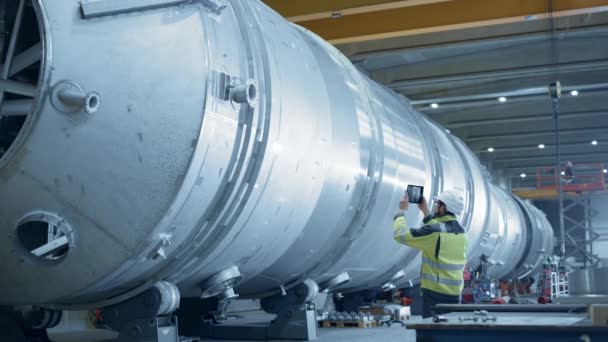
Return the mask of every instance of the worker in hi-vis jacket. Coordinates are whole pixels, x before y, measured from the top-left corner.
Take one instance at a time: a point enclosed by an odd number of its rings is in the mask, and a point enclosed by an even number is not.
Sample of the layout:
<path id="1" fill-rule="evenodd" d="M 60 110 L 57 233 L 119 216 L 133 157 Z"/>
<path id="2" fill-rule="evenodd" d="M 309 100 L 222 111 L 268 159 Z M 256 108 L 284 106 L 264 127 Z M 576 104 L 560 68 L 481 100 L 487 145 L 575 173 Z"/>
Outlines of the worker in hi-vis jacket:
<path id="1" fill-rule="evenodd" d="M 397 242 L 422 251 L 422 264 L 420 276 L 423 302 L 423 318 L 434 316 L 434 306 L 438 304 L 458 304 L 463 286 L 463 277 L 466 260 L 466 253 L 468 241 L 465 231 L 459 223 L 457 217 L 463 211 L 463 202 L 462 195 L 452 190 L 448 190 L 435 197 L 432 215 L 429 210 L 427 202 L 424 197 L 418 207 L 424 215 L 423 225 L 420 229 L 407 228 L 405 216 L 409 203 L 407 192 L 400 202 L 399 207 L 400 211 L 394 218 L 394 237 Z"/>

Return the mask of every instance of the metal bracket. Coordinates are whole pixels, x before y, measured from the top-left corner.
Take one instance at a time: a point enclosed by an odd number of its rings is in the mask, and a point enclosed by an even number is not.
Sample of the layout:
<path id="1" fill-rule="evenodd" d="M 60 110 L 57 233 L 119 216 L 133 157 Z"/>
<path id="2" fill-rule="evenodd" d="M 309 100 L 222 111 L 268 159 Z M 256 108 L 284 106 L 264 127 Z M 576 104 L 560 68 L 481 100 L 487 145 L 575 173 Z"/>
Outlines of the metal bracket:
<path id="1" fill-rule="evenodd" d="M 224 0 L 83 0 L 81 3 L 81 11 L 83 19 L 90 19 L 114 15 L 168 7 L 176 6 L 189 3 L 199 2 L 210 11 L 216 14 L 220 14 L 228 5 Z"/>
<path id="2" fill-rule="evenodd" d="M 177 308 L 179 304 L 179 293 L 175 285 L 165 282 L 160 282 L 150 289 L 124 302 L 101 309 L 98 325 L 119 332 L 118 341 L 131 342 L 179 342 L 177 318 L 172 314 Z"/>
<path id="3" fill-rule="evenodd" d="M 562 94 L 561 83 L 558 81 L 554 83 L 549 84 L 549 93 L 552 99 L 558 99 L 560 98 Z"/>
<path id="4" fill-rule="evenodd" d="M 318 331 L 315 306 L 312 302 L 318 293 L 318 285 L 313 281 L 309 279 L 288 290 L 286 295 L 279 294 L 261 299 L 261 306 L 267 313 L 276 313 L 276 317 L 269 325 L 259 324 L 234 324 L 229 321 L 220 321 L 210 320 L 203 323 L 199 321 L 203 310 L 204 301 L 198 299 L 198 302 L 188 303 L 182 307 L 180 314 L 184 319 L 186 329 L 182 332 L 187 334 L 207 338 L 238 340 L 258 340 L 262 341 L 282 339 L 310 341 L 317 339 Z M 221 306 L 222 302 L 216 303 Z"/>
<path id="5" fill-rule="evenodd" d="M 84 19 L 89 19 L 120 14 L 167 7 L 179 5 L 191 2 L 191 0 L 112 0 L 85 0 L 81 2 L 81 11 Z"/>
<path id="6" fill-rule="evenodd" d="M 258 324 L 244 324 L 240 325 L 230 324 L 210 324 L 205 326 L 200 330 L 204 332 L 201 337 L 206 338 L 229 340 L 263 341 L 276 340 L 289 340 L 312 341 L 317 339 L 318 335 L 318 330 L 314 305 L 312 307 L 302 306 L 298 308 L 294 308 L 280 315 L 270 325 Z"/>
<path id="7" fill-rule="evenodd" d="M 248 105 L 251 108 L 255 108 L 259 101 L 257 83 L 255 80 L 249 79 L 243 82 L 238 78 L 223 72 L 218 72 L 218 97 L 224 101 L 230 101 L 236 104 Z"/>
<path id="8" fill-rule="evenodd" d="M 134 342 L 139 341 L 144 342 L 179 342 L 177 317 L 158 317 L 151 320 L 147 319 L 138 319 L 128 322 L 119 333 L 118 342 Z"/>
<path id="9" fill-rule="evenodd" d="M 320 291 L 325 293 L 330 292 L 346 284 L 351 281 L 352 278 L 350 276 L 347 272 L 343 272 L 320 285 L 319 284 Z"/>
<path id="10" fill-rule="evenodd" d="M 387 283 L 386 283 L 381 286 L 381 290 L 384 292 L 387 292 L 393 290 L 397 287 L 395 284 L 389 282 Z"/>
<path id="11" fill-rule="evenodd" d="M 156 244 L 152 249 L 152 252 L 148 255 L 149 259 L 156 260 L 166 260 L 167 258 L 166 252 L 166 248 L 170 246 L 171 244 L 171 234 L 161 234 L 159 239 Z"/>
<path id="12" fill-rule="evenodd" d="M 225 0 L 196 0 L 199 1 L 205 7 L 215 14 L 220 14 L 222 10 L 226 8 L 227 4 Z"/>
<path id="13" fill-rule="evenodd" d="M 232 77 L 228 74 L 223 72 L 219 72 L 217 73 L 218 81 L 218 87 L 217 92 L 219 98 L 224 101 L 229 101 L 230 99 L 230 91 L 232 87 Z"/>
<path id="14" fill-rule="evenodd" d="M 385 292 L 391 291 L 397 287 L 395 284 L 398 281 L 404 278 L 406 273 L 402 270 L 401 270 L 394 275 L 393 275 L 390 281 L 386 283 L 381 286 L 381 290 Z"/>

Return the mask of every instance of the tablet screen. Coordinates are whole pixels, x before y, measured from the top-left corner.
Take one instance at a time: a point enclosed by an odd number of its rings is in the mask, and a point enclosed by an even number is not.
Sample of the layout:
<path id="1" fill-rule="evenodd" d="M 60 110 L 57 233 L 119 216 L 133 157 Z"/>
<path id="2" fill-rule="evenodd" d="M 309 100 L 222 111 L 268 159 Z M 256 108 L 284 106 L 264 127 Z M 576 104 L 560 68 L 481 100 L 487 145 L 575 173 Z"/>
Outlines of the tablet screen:
<path id="1" fill-rule="evenodd" d="M 410 185 L 408 185 L 407 191 L 410 203 L 421 203 L 423 196 L 423 191 L 424 187 L 420 186 Z"/>

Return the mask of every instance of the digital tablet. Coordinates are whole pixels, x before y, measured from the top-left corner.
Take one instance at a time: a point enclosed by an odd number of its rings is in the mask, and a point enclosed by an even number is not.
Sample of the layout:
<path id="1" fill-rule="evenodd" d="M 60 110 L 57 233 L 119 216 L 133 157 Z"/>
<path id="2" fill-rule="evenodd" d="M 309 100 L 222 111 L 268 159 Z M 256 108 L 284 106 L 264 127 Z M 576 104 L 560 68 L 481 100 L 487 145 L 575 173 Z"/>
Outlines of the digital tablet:
<path id="1" fill-rule="evenodd" d="M 417 204 L 421 203 L 423 197 L 423 193 L 424 187 L 422 186 L 408 185 L 407 192 L 410 204 L 411 203 L 417 203 Z"/>

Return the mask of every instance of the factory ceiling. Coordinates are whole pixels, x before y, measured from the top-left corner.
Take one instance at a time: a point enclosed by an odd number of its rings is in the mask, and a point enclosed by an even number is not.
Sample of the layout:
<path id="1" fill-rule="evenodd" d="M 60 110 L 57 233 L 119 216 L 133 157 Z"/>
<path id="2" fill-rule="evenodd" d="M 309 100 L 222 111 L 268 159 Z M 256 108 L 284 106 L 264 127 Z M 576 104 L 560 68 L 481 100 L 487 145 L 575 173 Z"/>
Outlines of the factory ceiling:
<path id="1" fill-rule="evenodd" d="M 471 147 L 492 171 L 501 170 L 514 179 L 514 186 L 534 186 L 536 167 L 555 164 L 553 106 L 547 90 L 548 84 L 559 80 L 565 90 L 560 103 L 562 152 L 565 159 L 577 163 L 608 163 L 608 41 L 608 0 L 409 0 L 405 1 L 375 0 L 315 0 L 301 1 L 265 0 L 265 2 L 291 21 L 311 30 L 331 42 L 372 78 L 409 98 L 414 106 L 448 128 Z M 531 176 L 521 179 L 522 172 Z"/>

